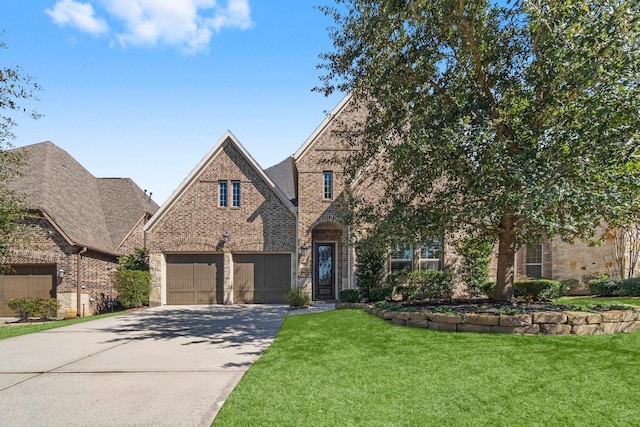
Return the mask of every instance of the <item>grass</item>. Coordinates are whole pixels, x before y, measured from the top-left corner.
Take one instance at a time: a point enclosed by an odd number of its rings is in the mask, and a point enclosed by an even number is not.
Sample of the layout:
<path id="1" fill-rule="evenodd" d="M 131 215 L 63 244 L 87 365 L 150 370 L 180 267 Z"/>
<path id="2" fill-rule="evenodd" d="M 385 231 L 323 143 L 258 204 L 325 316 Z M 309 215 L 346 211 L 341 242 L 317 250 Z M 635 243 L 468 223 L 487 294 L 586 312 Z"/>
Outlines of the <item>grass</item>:
<path id="1" fill-rule="evenodd" d="M 99 315 L 76 318 L 63 320 L 40 323 L 39 322 L 17 325 L 6 325 L 0 324 L 0 340 L 14 337 L 61 327 L 89 321 L 126 313 L 121 311 L 121 312 L 108 313 Z"/>
<path id="2" fill-rule="evenodd" d="M 562 297 L 554 300 L 554 303 L 568 305 L 600 305 L 604 306 L 611 305 L 631 305 L 640 306 L 640 297 L 570 297 Z"/>
<path id="3" fill-rule="evenodd" d="M 215 427 L 234 426 L 520 426 L 618 426 L 637 425 L 640 414 L 640 370 L 636 368 L 640 355 L 640 333 L 592 336 L 531 336 L 449 333 L 395 326 L 359 310 L 338 310 L 329 312 L 287 317 L 276 340 L 263 356 L 249 369 L 220 411 L 214 423 Z"/>

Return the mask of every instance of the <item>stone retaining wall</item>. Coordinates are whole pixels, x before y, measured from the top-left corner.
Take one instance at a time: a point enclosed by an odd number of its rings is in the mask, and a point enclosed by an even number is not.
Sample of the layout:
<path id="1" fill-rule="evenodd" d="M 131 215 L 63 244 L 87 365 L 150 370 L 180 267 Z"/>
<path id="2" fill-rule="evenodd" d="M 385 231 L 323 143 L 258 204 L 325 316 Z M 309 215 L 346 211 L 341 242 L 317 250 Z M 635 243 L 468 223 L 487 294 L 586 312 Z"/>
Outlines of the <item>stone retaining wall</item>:
<path id="1" fill-rule="evenodd" d="M 562 335 L 574 334 L 578 335 L 611 334 L 629 332 L 640 330 L 640 308 L 634 308 L 630 310 L 614 310 L 597 313 L 568 311 L 560 312 L 537 312 L 529 314 L 502 315 L 473 313 L 465 314 L 440 313 L 421 311 L 416 312 L 402 311 L 390 311 L 378 310 L 366 304 L 343 303 L 337 305 L 337 308 L 361 308 L 373 315 L 397 325 L 426 328 L 440 331 L 457 332 Z"/>

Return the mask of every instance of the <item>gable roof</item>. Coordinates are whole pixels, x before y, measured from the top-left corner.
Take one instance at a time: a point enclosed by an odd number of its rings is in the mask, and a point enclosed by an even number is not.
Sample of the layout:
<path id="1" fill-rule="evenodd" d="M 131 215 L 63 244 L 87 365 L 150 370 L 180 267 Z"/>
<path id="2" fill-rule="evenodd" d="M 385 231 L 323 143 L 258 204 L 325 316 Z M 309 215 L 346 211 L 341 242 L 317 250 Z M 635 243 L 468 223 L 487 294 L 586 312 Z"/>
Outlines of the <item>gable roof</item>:
<path id="1" fill-rule="evenodd" d="M 266 169 L 265 172 L 271 179 L 282 191 L 291 202 L 295 205 L 297 205 L 297 198 L 295 186 L 294 165 L 293 157 L 289 157 L 281 162 Z"/>
<path id="2" fill-rule="evenodd" d="M 219 140 L 215 146 L 209 151 L 169 197 L 145 225 L 143 229 L 147 231 L 151 230 L 155 225 L 179 199 L 182 195 L 205 171 L 210 164 L 223 150 L 227 144 L 232 144 L 255 170 L 258 174 L 268 185 L 283 204 L 286 207 L 295 215 L 296 208 L 291 201 L 285 194 L 271 179 L 231 132 L 227 131 Z"/>
<path id="3" fill-rule="evenodd" d="M 306 154 L 316 140 L 325 130 L 334 119 L 336 117 L 340 115 L 340 114 L 349 103 L 352 98 L 352 94 L 348 93 L 338 104 L 325 118 L 309 137 L 305 141 L 301 147 L 296 152 L 293 156 L 294 161 L 297 162 Z"/>
<path id="4" fill-rule="evenodd" d="M 24 194 L 28 208 L 43 211 L 63 233 L 72 245 L 86 246 L 94 249 L 113 254 L 119 244 L 145 213 L 154 213 L 158 208 L 157 204 L 152 200 L 129 178 L 96 178 L 66 152 L 51 142 L 47 141 L 13 150 L 24 150 L 28 153 L 25 165 L 21 168 L 22 175 L 8 183 L 8 187 L 18 193 Z"/>

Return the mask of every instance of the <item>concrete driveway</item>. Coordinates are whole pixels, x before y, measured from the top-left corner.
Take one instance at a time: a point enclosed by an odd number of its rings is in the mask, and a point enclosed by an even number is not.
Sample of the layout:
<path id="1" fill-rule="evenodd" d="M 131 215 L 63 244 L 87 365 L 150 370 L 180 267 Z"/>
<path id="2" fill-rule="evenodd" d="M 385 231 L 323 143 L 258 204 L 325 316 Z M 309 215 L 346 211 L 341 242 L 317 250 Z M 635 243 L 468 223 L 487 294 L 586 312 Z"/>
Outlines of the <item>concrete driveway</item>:
<path id="1" fill-rule="evenodd" d="M 223 402 L 248 368 L 268 347 L 276 335 L 287 312 L 287 307 L 270 305 L 216 306 L 165 306 L 0 341 L 0 425 L 33 426 L 209 426 Z"/>

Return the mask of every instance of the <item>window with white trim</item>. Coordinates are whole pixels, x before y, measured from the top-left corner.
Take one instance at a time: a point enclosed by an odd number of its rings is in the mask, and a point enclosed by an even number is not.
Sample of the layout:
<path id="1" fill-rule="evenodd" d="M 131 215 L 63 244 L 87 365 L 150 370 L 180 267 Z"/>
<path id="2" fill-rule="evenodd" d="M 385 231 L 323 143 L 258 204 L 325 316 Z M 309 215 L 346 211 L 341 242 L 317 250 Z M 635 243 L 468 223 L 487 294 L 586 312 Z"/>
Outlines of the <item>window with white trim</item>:
<path id="1" fill-rule="evenodd" d="M 425 242 L 420 245 L 419 270 L 430 270 L 434 271 L 441 270 L 442 260 L 442 239 L 435 239 L 429 242 Z"/>
<path id="2" fill-rule="evenodd" d="M 240 187 L 240 183 L 239 181 L 236 181 L 232 182 L 232 207 L 240 207 L 241 199 Z"/>
<path id="3" fill-rule="evenodd" d="M 529 244 L 526 248 L 526 276 L 533 279 L 541 279 L 543 275 L 543 248 L 542 244 Z"/>
<path id="4" fill-rule="evenodd" d="M 412 270 L 413 262 L 413 248 L 411 244 L 401 243 L 392 248 L 390 255 L 390 271 L 393 272 L 404 271 L 408 271 Z"/>
<path id="5" fill-rule="evenodd" d="M 225 181 L 220 181 L 219 184 L 219 191 L 218 198 L 219 202 L 218 206 L 221 207 L 227 207 L 228 205 L 228 183 Z"/>
<path id="6" fill-rule="evenodd" d="M 414 251 L 418 262 L 416 267 L 420 270 L 442 270 L 442 239 L 434 239 L 427 242 L 423 242 L 418 245 L 414 245 L 407 243 L 400 243 L 393 247 L 390 254 L 390 262 L 389 264 L 391 272 L 404 271 L 409 271 L 414 269 Z"/>
<path id="7" fill-rule="evenodd" d="M 325 171 L 324 173 L 323 171 L 323 198 L 327 200 L 329 200 L 333 199 L 333 172 L 329 171 Z"/>

